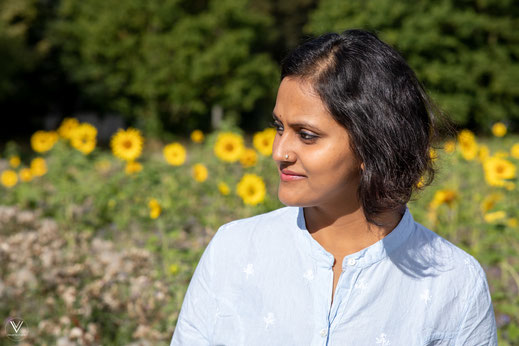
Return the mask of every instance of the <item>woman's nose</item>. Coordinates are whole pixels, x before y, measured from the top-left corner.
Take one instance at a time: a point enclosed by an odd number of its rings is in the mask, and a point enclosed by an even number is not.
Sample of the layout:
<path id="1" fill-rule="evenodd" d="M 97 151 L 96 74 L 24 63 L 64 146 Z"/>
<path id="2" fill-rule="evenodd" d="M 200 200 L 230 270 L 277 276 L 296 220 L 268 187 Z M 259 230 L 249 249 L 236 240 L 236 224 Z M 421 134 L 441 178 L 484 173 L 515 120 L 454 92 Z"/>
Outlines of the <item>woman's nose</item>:
<path id="1" fill-rule="evenodd" d="M 275 138 L 274 141 L 273 145 L 272 156 L 275 161 L 287 161 L 286 154 L 289 154 L 289 158 L 287 159 L 289 159 L 294 155 L 290 155 L 290 144 L 289 139 L 287 133 L 282 136 L 278 133 Z"/>

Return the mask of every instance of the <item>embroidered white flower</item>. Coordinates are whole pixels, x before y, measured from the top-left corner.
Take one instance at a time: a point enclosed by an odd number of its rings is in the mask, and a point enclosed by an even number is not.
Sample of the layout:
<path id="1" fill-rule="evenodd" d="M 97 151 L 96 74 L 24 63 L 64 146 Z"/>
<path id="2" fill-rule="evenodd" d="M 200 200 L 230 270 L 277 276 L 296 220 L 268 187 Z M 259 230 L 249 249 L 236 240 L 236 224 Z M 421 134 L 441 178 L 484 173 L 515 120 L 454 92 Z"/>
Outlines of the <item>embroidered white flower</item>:
<path id="1" fill-rule="evenodd" d="M 303 277 L 309 281 L 312 281 L 314 279 L 314 275 L 312 269 L 308 269 L 304 274 Z"/>
<path id="2" fill-rule="evenodd" d="M 249 263 L 244 269 L 243 272 L 246 273 L 246 277 L 248 280 L 249 275 L 253 274 L 254 272 L 253 264 Z"/>
<path id="3" fill-rule="evenodd" d="M 469 267 L 475 268 L 474 265 L 475 264 L 471 261 L 469 260 L 471 259 L 466 258 L 464 261 L 464 262 L 466 266 L 471 266 Z"/>
<path id="4" fill-rule="evenodd" d="M 364 293 L 364 292 L 367 288 L 368 287 L 365 279 L 363 278 L 361 278 L 355 285 L 354 287 L 359 290 L 362 292 L 360 293 Z"/>
<path id="5" fill-rule="evenodd" d="M 385 333 L 381 333 L 380 335 L 381 336 L 376 338 L 376 343 L 385 346 L 390 345 L 390 341 L 386 338 L 386 334 Z"/>
<path id="6" fill-rule="evenodd" d="M 429 289 L 425 289 L 420 296 L 420 297 L 425 303 L 427 305 L 429 301 L 430 301 L 432 297 L 430 293 Z"/>
<path id="7" fill-rule="evenodd" d="M 274 314 L 271 312 L 269 312 L 266 317 L 264 317 L 265 324 L 265 329 L 266 329 L 271 325 L 275 323 L 275 321 Z"/>

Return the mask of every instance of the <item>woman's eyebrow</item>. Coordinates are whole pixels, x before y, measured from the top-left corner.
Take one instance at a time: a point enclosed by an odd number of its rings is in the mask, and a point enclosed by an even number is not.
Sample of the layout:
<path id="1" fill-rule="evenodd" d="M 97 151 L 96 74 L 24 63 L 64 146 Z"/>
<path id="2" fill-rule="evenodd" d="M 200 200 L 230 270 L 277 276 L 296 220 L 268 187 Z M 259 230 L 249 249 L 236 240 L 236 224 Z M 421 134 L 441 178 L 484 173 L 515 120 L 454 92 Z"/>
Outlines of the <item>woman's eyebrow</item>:
<path id="1" fill-rule="evenodd" d="M 288 125 L 293 128 L 299 128 L 303 127 L 307 128 L 312 129 L 318 132 L 320 131 L 317 127 L 307 122 L 296 122 L 292 123 L 289 123 Z M 274 112 L 273 111 L 272 115 L 275 120 L 281 123 L 280 119 L 278 118 Z"/>

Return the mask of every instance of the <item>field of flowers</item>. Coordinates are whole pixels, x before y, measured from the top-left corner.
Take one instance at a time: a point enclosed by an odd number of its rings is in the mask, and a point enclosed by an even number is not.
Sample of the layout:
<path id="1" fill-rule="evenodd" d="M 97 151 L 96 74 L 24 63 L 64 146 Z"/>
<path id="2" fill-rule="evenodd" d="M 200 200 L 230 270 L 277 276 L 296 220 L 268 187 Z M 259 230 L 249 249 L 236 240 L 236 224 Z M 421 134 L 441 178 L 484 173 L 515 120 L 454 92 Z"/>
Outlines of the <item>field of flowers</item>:
<path id="1" fill-rule="evenodd" d="M 269 211 L 283 206 L 277 199 L 278 174 L 270 152 L 276 132 L 272 127 L 247 137 L 238 127 L 205 134 L 196 129 L 190 136 L 166 143 L 144 138 L 138 129 L 121 129 L 113 135 L 107 149 L 97 144 L 97 128 L 74 118 L 66 118 L 56 131 L 36 131 L 28 144 L 8 142 L 0 159 L 0 316 L 18 316 L 26 322 L 29 334 L 21 343 L 45 345 L 96 344 L 167 345 L 171 337 L 186 288 L 200 255 L 218 227 L 229 221 Z M 439 170 L 432 185 L 417 191 L 409 206 L 415 219 L 475 256 L 485 268 L 491 289 L 501 345 L 519 345 L 519 219 L 516 167 L 519 162 L 519 137 L 509 134 L 504 123 L 496 123 L 492 128 L 493 138 L 478 138 L 469 130 L 461 130 L 456 138 L 448 139 L 430 153 Z M 7 339 L 3 327 L 0 331 L 0 343 Z"/>

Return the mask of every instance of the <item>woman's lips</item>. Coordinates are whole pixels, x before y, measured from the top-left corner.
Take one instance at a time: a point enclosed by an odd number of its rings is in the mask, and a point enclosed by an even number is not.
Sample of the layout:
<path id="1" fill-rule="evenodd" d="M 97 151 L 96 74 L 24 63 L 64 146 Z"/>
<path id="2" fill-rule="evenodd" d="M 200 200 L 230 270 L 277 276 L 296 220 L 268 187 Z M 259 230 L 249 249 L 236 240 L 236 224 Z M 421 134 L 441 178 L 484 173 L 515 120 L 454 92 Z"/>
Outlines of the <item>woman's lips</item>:
<path id="1" fill-rule="evenodd" d="M 280 176 L 282 181 L 291 181 L 300 180 L 306 178 L 305 176 L 300 175 L 286 174 L 281 171 L 281 175 Z"/>

